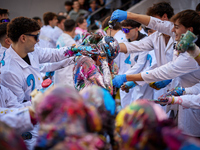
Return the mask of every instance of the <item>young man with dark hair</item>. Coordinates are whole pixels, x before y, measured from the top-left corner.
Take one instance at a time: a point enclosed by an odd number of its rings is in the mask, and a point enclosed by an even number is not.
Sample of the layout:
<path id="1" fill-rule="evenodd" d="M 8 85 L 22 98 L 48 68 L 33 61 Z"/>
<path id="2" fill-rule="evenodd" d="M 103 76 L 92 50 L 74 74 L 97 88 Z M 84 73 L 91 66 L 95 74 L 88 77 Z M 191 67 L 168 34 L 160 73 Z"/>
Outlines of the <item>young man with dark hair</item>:
<path id="1" fill-rule="evenodd" d="M 64 16 L 58 16 L 57 19 L 58 20 L 57 24 L 54 28 L 53 30 L 52 37 L 54 41 L 57 41 L 60 35 L 63 33 L 64 29 L 64 23 L 66 19 L 66 17 Z"/>
<path id="2" fill-rule="evenodd" d="M 166 15 L 164 16 L 170 19 L 174 14 L 173 8 L 171 7 L 170 3 L 166 2 L 161 2 L 157 3 L 152 5 L 154 6 L 149 7 L 146 13 L 147 15 L 157 17 L 155 16 L 164 17 L 163 15 Z"/>
<path id="3" fill-rule="evenodd" d="M 8 9 L 4 9 L 0 8 L 0 23 L 5 22 L 10 22 L 10 19 L 8 17 L 9 13 Z"/>
<path id="4" fill-rule="evenodd" d="M 33 19 L 37 21 L 41 28 L 43 25 L 42 21 L 40 17 L 33 17 Z"/>
<path id="5" fill-rule="evenodd" d="M 36 21 L 32 19 L 24 17 L 17 17 L 12 20 L 8 25 L 7 34 L 8 38 L 10 38 L 12 42 L 12 46 L 7 50 L 3 59 L 4 63 L 1 68 L 2 76 L 2 85 L 10 89 L 16 96 L 19 103 L 30 102 L 30 93 L 35 89 L 41 90 L 42 77 L 40 71 L 39 64 L 47 62 L 56 62 L 62 60 L 66 58 L 65 54 L 67 54 L 67 57 L 71 56 L 71 50 L 66 47 L 59 49 L 54 49 L 35 47 L 35 45 L 38 41 L 40 27 Z M 32 149 L 37 136 L 37 131 L 29 132 L 33 135 L 28 137 L 25 141 L 30 149 Z M 70 51 L 70 55 L 68 52 Z"/>
<path id="6" fill-rule="evenodd" d="M 196 11 L 200 16 L 200 2 L 196 7 Z"/>
<path id="7" fill-rule="evenodd" d="M 119 78 L 120 76 L 114 79 L 113 83 L 116 85 L 116 80 L 118 85 L 125 81 L 144 81 L 148 83 L 157 81 L 162 80 L 172 79 L 178 77 L 179 77 L 179 85 L 184 88 L 192 86 L 199 82 L 200 78 L 199 76 L 200 70 L 198 63 L 192 58 L 188 52 L 182 53 L 178 53 L 175 49 L 173 61 L 170 62 L 162 66 L 147 72 L 143 72 L 139 74 L 129 75 L 122 75 L 120 80 Z M 141 23 L 153 29 L 169 35 L 173 37 L 173 41 L 179 41 L 182 35 L 188 30 L 192 32 L 196 35 L 200 35 L 199 25 L 200 27 L 200 17 L 196 11 L 192 10 L 185 10 L 178 13 L 174 16 L 172 18 L 173 23 L 168 21 L 163 21 L 156 18 L 144 15 L 140 15 L 133 13 L 117 10 L 112 14 L 111 20 L 118 19 L 119 22 L 125 18 L 132 19 Z M 196 137 L 200 137 L 200 132 L 199 128 L 200 122 L 199 116 L 200 110 L 185 109 L 179 104 L 178 123 L 178 127 L 183 129 L 184 133 L 188 135 Z M 142 47 L 148 43 L 143 43 Z M 199 45 L 198 40 L 197 40 L 196 44 Z"/>
<path id="8" fill-rule="evenodd" d="M 39 45 L 40 47 L 47 48 L 47 47 L 51 48 L 55 48 L 56 46 L 56 42 L 53 38 L 52 36 L 53 36 L 54 27 L 56 26 L 58 21 L 57 19 L 57 15 L 55 13 L 51 12 L 45 12 L 43 16 L 44 26 L 41 28 L 40 33 L 39 40 L 40 38 Z"/>
<path id="9" fill-rule="evenodd" d="M 64 23 L 64 31 L 60 36 L 58 39 L 56 44 L 57 48 L 60 48 L 66 46 L 71 46 L 75 44 L 76 44 L 75 40 L 73 39 L 75 35 L 75 21 L 72 19 L 66 19 Z M 72 60 L 71 63 L 71 64 L 64 68 L 60 69 L 56 71 L 55 70 L 54 83 L 56 84 L 69 85 L 74 88 L 73 77 L 73 72 L 74 64 Z M 66 80 L 63 80 L 64 79 Z"/>
<path id="10" fill-rule="evenodd" d="M 75 22 L 76 20 L 80 15 L 84 15 L 84 16 L 88 14 L 88 11 L 84 10 L 85 9 L 80 9 L 80 5 L 78 1 L 79 0 L 73 0 L 73 6 L 72 4 L 73 9 L 74 10 L 70 11 L 69 16 L 71 20 L 72 18 Z"/>
<path id="11" fill-rule="evenodd" d="M 66 1 L 64 4 L 66 12 L 66 15 L 64 16 L 68 16 L 70 12 L 72 9 L 72 5 L 74 4 L 70 1 Z M 65 14 L 65 13 L 64 12 L 64 14 Z"/>

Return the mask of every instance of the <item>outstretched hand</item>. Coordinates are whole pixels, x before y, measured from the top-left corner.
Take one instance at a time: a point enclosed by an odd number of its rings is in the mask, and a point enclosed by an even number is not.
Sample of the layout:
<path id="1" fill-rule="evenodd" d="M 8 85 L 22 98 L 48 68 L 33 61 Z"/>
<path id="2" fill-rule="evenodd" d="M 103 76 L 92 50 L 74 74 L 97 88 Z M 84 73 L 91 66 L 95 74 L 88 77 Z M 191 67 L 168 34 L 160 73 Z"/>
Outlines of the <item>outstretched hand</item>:
<path id="1" fill-rule="evenodd" d="M 120 9 L 116 10 L 112 13 L 111 17 L 111 21 L 116 20 L 118 22 L 120 22 L 127 19 L 127 12 L 122 10 L 118 10 Z"/>

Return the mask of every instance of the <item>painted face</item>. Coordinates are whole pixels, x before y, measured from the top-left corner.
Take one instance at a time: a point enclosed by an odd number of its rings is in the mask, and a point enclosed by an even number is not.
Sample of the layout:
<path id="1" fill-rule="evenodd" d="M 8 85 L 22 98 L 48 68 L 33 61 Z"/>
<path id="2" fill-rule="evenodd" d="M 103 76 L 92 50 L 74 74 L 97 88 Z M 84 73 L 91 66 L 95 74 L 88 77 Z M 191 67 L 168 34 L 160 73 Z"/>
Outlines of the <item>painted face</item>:
<path id="1" fill-rule="evenodd" d="M 130 26 L 125 26 L 127 27 L 123 26 L 122 29 L 123 33 L 125 33 L 127 39 L 130 39 L 132 41 L 136 39 L 137 39 L 138 34 L 138 30 L 137 29 L 139 28 L 133 28 Z"/>
<path id="2" fill-rule="evenodd" d="M 174 24 L 174 26 L 172 30 L 173 33 L 174 31 L 175 35 L 175 40 L 178 41 L 179 41 L 182 34 L 187 33 L 185 32 L 189 29 L 187 28 L 181 24 L 180 24 L 178 20 L 176 20 Z"/>

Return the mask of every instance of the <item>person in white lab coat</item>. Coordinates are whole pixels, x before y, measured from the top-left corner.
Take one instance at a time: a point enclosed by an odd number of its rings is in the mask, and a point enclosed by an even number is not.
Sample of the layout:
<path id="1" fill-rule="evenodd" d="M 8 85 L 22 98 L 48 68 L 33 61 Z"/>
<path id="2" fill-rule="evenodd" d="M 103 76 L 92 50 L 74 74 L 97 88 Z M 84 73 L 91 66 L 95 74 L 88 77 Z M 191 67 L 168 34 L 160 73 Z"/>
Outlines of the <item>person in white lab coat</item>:
<path id="1" fill-rule="evenodd" d="M 138 73 L 145 69 L 149 69 L 151 64 L 151 62 L 149 63 L 148 64 L 147 59 L 151 61 L 152 61 L 152 58 L 149 53 L 148 55 L 149 52 L 145 51 L 147 52 L 142 52 L 131 54 L 130 53 L 132 59 L 128 60 L 130 61 L 130 63 L 136 62 L 135 63 L 129 70 L 124 73 L 127 74 L 133 74 Z M 130 20 L 128 19 L 121 22 L 122 26 L 122 31 L 125 33 L 126 37 L 129 41 L 130 42 L 134 41 L 138 41 L 146 37 L 146 35 L 141 33 L 140 34 L 139 28 L 141 25 L 141 24 L 133 20 Z M 153 95 L 153 89 L 149 87 L 150 86 L 146 84 L 142 86 L 138 86 L 134 87 L 135 85 L 131 86 L 133 87 L 131 92 L 129 89 L 129 93 L 125 93 L 127 94 L 131 94 L 131 98 L 129 99 L 124 99 L 126 104 L 130 104 L 133 101 L 137 99 L 141 99 L 145 98 L 152 99 Z M 125 92 L 121 90 L 120 93 L 124 93 Z M 128 84 L 130 83 L 125 83 L 125 87 Z"/>
<path id="2" fill-rule="evenodd" d="M 58 39 L 61 34 L 63 33 L 64 29 L 64 23 L 66 19 L 66 18 L 67 17 L 63 16 L 58 15 L 57 20 L 58 20 L 57 25 L 53 28 L 53 32 L 52 35 L 53 41 L 56 41 L 56 43 Z"/>
<path id="3" fill-rule="evenodd" d="M 66 58 L 66 54 L 68 58 L 73 53 L 69 53 L 70 50 L 66 47 L 59 49 L 50 49 L 46 48 L 35 47 L 35 45 L 38 41 L 40 27 L 37 22 L 31 19 L 24 17 L 19 17 L 12 20 L 8 25 L 7 35 L 11 39 L 12 43 L 11 47 L 7 50 L 4 60 L 5 64 L 1 69 L 2 75 L 2 85 L 10 89 L 16 96 L 19 103 L 24 103 L 22 102 L 30 101 L 30 94 L 32 90 L 41 88 L 42 79 L 39 66 L 40 63 L 60 61 Z M 34 131 L 31 131 L 32 139 L 25 140 L 29 149 L 32 149 L 37 136 L 37 128 L 34 128 Z"/>
<path id="4" fill-rule="evenodd" d="M 56 47 L 59 48 L 66 46 L 71 46 L 77 43 L 75 41 L 73 38 L 75 35 L 75 21 L 72 19 L 67 19 L 64 23 L 64 32 L 61 34 L 56 43 Z M 55 70 L 54 83 L 57 84 L 68 85 L 72 87 L 74 87 L 73 78 L 73 72 L 74 62 L 72 59 L 71 62 L 67 67 L 60 69 L 56 71 Z"/>
<path id="5" fill-rule="evenodd" d="M 40 33 L 39 40 L 40 40 L 38 44 L 39 44 L 40 47 L 47 48 L 55 48 L 56 46 L 56 41 L 53 37 L 53 34 L 54 28 L 57 24 L 58 20 L 57 19 L 57 15 L 55 13 L 51 12 L 47 12 L 43 14 L 43 16 L 44 26 L 41 28 Z"/>
<path id="6" fill-rule="evenodd" d="M 5 55 L 6 49 L 10 47 L 11 43 L 11 42 L 7 36 L 6 34 L 7 26 L 8 23 L 6 22 L 4 23 L 0 23 L 0 45 L 1 43 L 0 52 L 0 65 L 1 63 L 3 66 L 4 62 L 2 60 Z M 0 66 L 0 83 L 1 81 L 1 65 Z"/>
<path id="7" fill-rule="evenodd" d="M 170 79 L 177 77 L 181 78 L 180 79 L 180 84 L 183 88 L 192 86 L 200 81 L 200 77 L 199 79 L 200 68 L 195 60 L 190 56 L 188 52 L 178 54 L 177 51 L 174 51 L 174 60 L 160 67 L 150 71 L 144 72 L 140 74 L 130 75 L 122 75 L 120 80 L 118 77 L 114 79 L 113 84 L 117 83 L 119 85 L 121 84 L 120 81 L 124 82 L 125 81 L 139 81 L 143 80 L 148 83 L 155 81 Z M 124 17 L 130 18 L 142 23 L 150 28 L 154 29 L 169 35 L 173 37 L 174 41 L 179 41 L 182 34 L 188 30 L 199 36 L 200 32 L 199 29 L 200 23 L 200 17 L 195 11 L 191 10 L 187 10 L 180 12 L 174 16 L 173 16 L 172 20 L 174 24 L 172 22 L 162 21 L 153 17 L 148 16 L 144 15 L 140 15 L 132 13 L 122 12 L 119 9 L 112 14 L 111 19 L 118 19 Z M 184 133 L 188 135 L 196 137 L 200 137 L 200 131 L 198 127 L 200 123 L 198 119 L 199 115 L 197 116 L 200 110 L 184 109 L 179 105 L 178 124 L 179 128 L 183 129 Z M 120 11 L 120 15 L 117 14 Z"/>

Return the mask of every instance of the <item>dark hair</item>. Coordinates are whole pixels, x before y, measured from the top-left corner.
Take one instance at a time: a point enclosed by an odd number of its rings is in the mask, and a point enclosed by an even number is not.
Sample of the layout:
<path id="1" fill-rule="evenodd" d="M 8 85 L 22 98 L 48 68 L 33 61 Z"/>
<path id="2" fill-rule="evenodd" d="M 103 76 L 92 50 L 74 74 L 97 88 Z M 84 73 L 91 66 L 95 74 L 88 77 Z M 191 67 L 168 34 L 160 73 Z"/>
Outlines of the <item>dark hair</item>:
<path id="1" fill-rule="evenodd" d="M 64 23 L 64 30 L 67 31 L 72 31 L 75 26 L 76 23 L 75 22 L 73 19 L 66 19 Z"/>
<path id="2" fill-rule="evenodd" d="M 0 15 L 5 14 L 9 15 L 8 9 L 6 9 L 0 8 Z"/>
<path id="3" fill-rule="evenodd" d="M 36 16 L 36 17 L 31 18 L 35 20 L 37 21 L 40 20 L 41 22 L 41 18 Z"/>
<path id="4" fill-rule="evenodd" d="M 58 15 L 57 20 L 58 18 L 58 22 L 56 23 L 61 23 L 62 19 L 63 20 L 67 18 L 64 16 Z"/>
<path id="5" fill-rule="evenodd" d="M 0 23 L 0 42 L 5 35 L 6 37 L 7 27 L 8 22 L 3 22 L 5 23 Z"/>
<path id="6" fill-rule="evenodd" d="M 67 1 L 63 4 L 66 6 L 72 6 L 73 4 L 71 1 Z"/>
<path id="7" fill-rule="evenodd" d="M 49 25 L 49 21 L 53 20 L 55 16 L 56 18 L 57 16 L 58 15 L 52 12 L 46 12 L 45 14 L 44 12 L 43 19 L 44 21 L 44 25 Z"/>
<path id="8" fill-rule="evenodd" d="M 166 2 L 158 2 L 160 3 L 153 4 L 153 6 L 148 8 L 147 12 L 145 13 L 150 16 L 154 16 L 157 15 L 161 17 L 166 13 L 168 18 L 170 19 L 174 14 L 174 10 L 171 6 L 170 3 Z"/>
<path id="9" fill-rule="evenodd" d="M 85 18 L 86 17 L 80 16 L 76 19 L 76 26 L 78 26 L 78 23 L 81 24 L 84 22 Z"/>
<path id="10" fill-rule="evenodd" d="M 184 26 L 184 27 L 189 28 L 189 27 L 193 27 L 193 32 L 195 35 L 199 35 L 200 33 L 200 17 L 196 11 L 192 10 L 186 10 L 182 11 L 173 16 L 171 19 L 172 22 L 176 22 L 178 19 L 178 22 Z"/>
<path id="11" fill-rule="evenodd" d="M 104 21 L 102 23 L 102 29 L 105 29 L 108 25 L 109 27 L 108 23 L 110 19 L 111 16 L 107 16 L 109 17 L 106 17 Z M 121 24 L 118 22 L 116 22 L 115 26 L 112 28 L 115 30 L 121 30 Z"/>
<path id="12" fill-rule="evenodd" d="M 128 19 L 126 20 L 125 20 L 121 22 L 121 26 L 126 26 L 124 27 L 131 26 L 133 28 L 139 27 L 138 28 L 142 25 L 141 24 L 133 20 L 129 19 Z"/>
<path id="13" fill-rule="evenodd" d="M 196 7 L 196 11 L 199 12 L 200 10 L 200 2 Z"/>
<path id="14" fill-rule="evenodd" d="M 38 23 L 34 20 L 30 18 L 24 17 L 19 17 L 15 18 L 8 23 L 7 28 L 7 35 L 13 42 L 17 42 L 19 38 L 22 34 L 34 32 L 40 30 L 40 27 Z"/>

